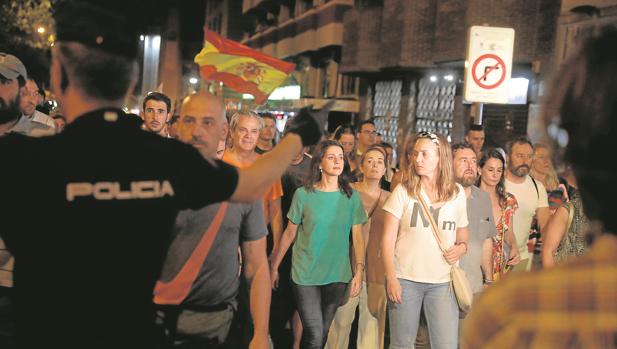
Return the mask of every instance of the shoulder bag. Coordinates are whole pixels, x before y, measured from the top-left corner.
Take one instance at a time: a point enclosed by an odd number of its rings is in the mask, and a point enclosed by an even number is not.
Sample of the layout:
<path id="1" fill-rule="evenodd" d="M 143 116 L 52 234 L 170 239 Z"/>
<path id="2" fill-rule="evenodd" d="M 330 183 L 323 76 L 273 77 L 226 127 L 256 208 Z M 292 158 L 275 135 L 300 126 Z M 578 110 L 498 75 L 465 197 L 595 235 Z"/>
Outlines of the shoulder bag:
<path id="1" fill-rule="evenodd" d="M 465 314 L 469 312 L 472 306 L 473 300 L 473 293 L 468 279 L 465 272 L 459 267 L 455 265 L 452 265 L 451 272 L 451 282 L 460 311 Z M 428 220 L 431 226 L 433 234 L 441 251 L 445 253 L 446 249 L 443 245 L 440 232 L 439 231 L 437 225 L 426 204 L 419 193 L 417 196 L 422 208 L 424 214 Z"/>

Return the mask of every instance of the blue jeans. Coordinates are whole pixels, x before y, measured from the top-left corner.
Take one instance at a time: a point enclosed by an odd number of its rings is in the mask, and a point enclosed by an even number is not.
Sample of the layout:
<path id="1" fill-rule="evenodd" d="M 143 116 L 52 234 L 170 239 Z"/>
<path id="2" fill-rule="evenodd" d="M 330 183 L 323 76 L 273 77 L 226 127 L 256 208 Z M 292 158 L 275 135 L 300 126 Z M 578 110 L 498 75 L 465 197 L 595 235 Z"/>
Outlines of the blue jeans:
<path id="1" fill-rule="evenodd" d="M 300 318 L 302 323 L 303 330 L 300 349 L 321 349 L 325 346 L 329 329 L 337 309 L 345 300 L 345 295 L 347 287 L 347 283 L 333 283 L 324 285 L 310 286 L 298 285 L 292 281 L 292 285 Z"/>
<path id="2" fill-rule="evenodd" d="M 418 329 L 420 313 L 423 306 L 429 330 L 429 336 L 432 349 L 456 349 L 458 345 L 458 331 L 459 311 L 453 290 L 449 282 L 436 284 L 423 283 L 399 279 L 402 291 L 402 304 L 388 302 L 390 333 L 391 340 L 390 349 L 409 349 L 413 348 Z"/>

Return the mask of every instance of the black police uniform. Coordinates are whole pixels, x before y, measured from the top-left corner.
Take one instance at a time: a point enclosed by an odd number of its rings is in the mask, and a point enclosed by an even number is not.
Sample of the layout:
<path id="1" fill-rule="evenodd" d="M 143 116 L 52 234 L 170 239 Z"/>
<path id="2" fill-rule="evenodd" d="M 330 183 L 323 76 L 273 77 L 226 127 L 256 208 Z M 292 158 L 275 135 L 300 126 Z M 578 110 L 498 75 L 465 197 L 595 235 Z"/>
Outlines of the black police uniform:
<path id="1" fill-rule="evenodd" d="M 0 234 L 15 257 L 15 282 L 17 317 L 17 337 L 20 347 L 97 348 L 155 348 L 156 342 L 153 316 L 152 291 L 164 258 L 175 216 L 179 209 L 190 208 L 194 209 L 229 198 L 237 187 L 238 175 L 236 169 L 219 161 L 214 164 L 207 161 L 191 146 L 140 130 L 120 109 L 102 109 L 80 116 L 59 135 L 35 139 L 17 135 L 10 135 L 0 139 L 1 183 L 0 197 L 3 201 L 0 223 Z"/>

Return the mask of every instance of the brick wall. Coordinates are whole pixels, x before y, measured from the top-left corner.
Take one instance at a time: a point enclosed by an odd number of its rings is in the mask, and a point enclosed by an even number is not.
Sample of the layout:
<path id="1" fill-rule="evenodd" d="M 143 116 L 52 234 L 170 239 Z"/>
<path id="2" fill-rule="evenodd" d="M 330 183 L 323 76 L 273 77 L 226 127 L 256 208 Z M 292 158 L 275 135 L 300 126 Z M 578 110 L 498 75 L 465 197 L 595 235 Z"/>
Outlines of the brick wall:
<path id="1" fill-rule="evenodd" d="M 402 55 L 402 51 L 403 47 L 402 42 L 406 35 L 405 18 L 405 8 L 411 6 L 410 4 L 404 5 L 403 1 L 411 3 L 413 1 L 389 0 L 384 0 L 381 14 L 382 20 L 380 31 L 380 38 L 377 42 L 379 49 L 379 62 L 381 66 L 397 66 Z"/>
<path id="2" fill-rule="evenodd" d="M 381 25 L 382 21 L 381 12 L 381 7 L 368 7 L 360 10 L 356 9 L 347 11 L 344 18 L 345 25 L 342 52 L 342 57 L 341 72 L 345 73 L 350 72 L 377 72 L 380 66 L 379 58 L 381 35 Z"/>
<path id="3" fill-rule="evenodd" d="M 466 8 L 468 0 L 437 0 L 436 24 L 434 32 L 434 42 L 433 61 L 438 62 L 460 60 L 465 53 L 466 27 Z"/>
<path id="4" fill-rule="evenodd" d="M 404 14 L 403 45 L 403 49 L 400 61 L 400 65 L 414 67 L 428 67 L 432 65 L 432 59 L 435 40 L 434 37 L 437 5 L 435 0 L 421 0 L 409 1 L 401 0 L 401 2 L 406 4 L 403 12 Z"/>
<path id="5" fill-rule="evenodd" d="M 422 68 L 432 66 L 436 63 L 464 60 L 468 26 L 486 24 L 493 26 L 514 28 L 516 32 L 514 59 L 517 63 L 525 62 L 529 63 L 552 53 L 554 48 L 556 21 L 560 8 L 558 0 L 411 0 L 385 0 L 382 7 L 355 8 L 349 12 L 345 20 L 345 41 L 343 49 L 343 69 L 348 71 L 347 62 L 352 63 L 355 59 L 354 70 L 370 71 L 376 68 Z M 368 64 L 370 69 L 364 70 L 364 64 Z"/>

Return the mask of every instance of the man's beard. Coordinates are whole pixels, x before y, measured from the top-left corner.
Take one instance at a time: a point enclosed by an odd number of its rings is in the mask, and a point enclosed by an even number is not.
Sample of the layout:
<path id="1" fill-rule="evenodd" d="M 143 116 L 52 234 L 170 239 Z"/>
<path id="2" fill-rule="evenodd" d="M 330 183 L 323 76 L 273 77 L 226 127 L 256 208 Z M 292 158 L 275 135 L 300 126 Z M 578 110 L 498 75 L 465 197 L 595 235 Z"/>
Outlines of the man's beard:
<path id="1" fill-rule="evenodd" d="M 476 177 L 467 175 L 463 175 L 462 177 L 457 177 L 456 176 L 455 181 L 465 188 L 472 186 L 475 182 L 476 181 Z"/>
<path id="2" fill-rule="evenodd" d="M 11 101 L 7 104 L 3 99 L 0 99 L 0 125 L 15 121 L 21 116 L 20 103 L 20 98 L 19 93 L 15 99 L 15 100 Z"/>
<path id="3" fill-rule="evenodd" d="M 510 171 L 516 176 L 519 177 L 523 177 L 529 174 L 530 170 L 530 167 L 527 165 L 521 165 Z"/>

